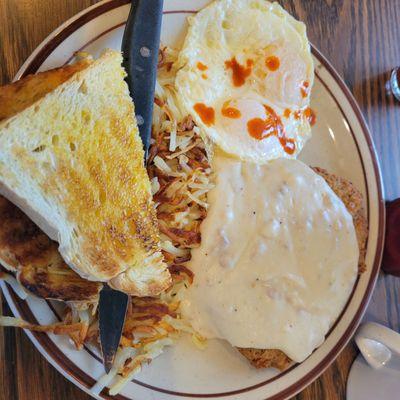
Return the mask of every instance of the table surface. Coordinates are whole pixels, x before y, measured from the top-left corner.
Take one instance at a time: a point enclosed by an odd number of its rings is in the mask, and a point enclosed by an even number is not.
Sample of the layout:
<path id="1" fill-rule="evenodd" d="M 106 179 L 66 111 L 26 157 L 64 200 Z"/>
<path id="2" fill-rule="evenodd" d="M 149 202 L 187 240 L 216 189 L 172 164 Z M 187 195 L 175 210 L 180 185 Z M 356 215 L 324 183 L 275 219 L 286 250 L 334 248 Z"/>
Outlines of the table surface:
<path id="1" fill-rule="evenodd" d="M 284 7 L 307 25 L 309 38 L 331 62 L 350 88 L 361 107 L 371 130 L 381 164 L 387 201 L 400 196 L 400 132 L 400 105 L 385 94 L 385 86 L 392 68 L 400 62 L 400 0 L 279 0 Z M 8 83 L 26 58 L 48 34 L 64 21 L 96 1 L 92 0 L 0 0 L 0 84 Z M 71 384 L 44 360 L 22 331 L 13 329 L 0 329 L 0 400 L 72 400 L 83 400 L 91 398 Z M 297 396 L 296 400 L 344 400 L 348 373 L 357 352 L 351 342 L 328 370 L 315 382 Z M 398 297 L 400 290 L 400 279 L 381 275 L 365 318 L 383 323 L 396 330 L 400 331 L 400 304 Z M 0 302 L 0 313 L 9 315 L 10 311 L 4 300 Z"/>

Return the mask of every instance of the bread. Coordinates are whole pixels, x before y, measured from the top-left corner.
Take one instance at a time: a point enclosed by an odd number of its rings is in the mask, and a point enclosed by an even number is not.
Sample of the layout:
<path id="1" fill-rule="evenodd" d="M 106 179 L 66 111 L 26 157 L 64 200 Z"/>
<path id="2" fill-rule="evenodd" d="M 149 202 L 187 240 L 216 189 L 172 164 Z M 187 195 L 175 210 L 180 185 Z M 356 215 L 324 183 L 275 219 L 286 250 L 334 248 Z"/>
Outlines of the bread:
<path id="1" fill-rule="evenodd" d="M 97 302 L 101 284 L 85 280 L 68 267 L 62 259 L 57 249 L 57 244 L 49 239 L 23 212 L 5 198 L 0 195 L 0 219 L 2 223 L 0 227 L 0 261 L 7 269 L 15 274 L 17 279 L 24 288 L 39 297 L 64 301 L 80 302 Z M 29 76 L 9 85 L 0 88 L 0 120 L 13 116 L 36 101 L 68 79 L 76 72 L 85 68 L 90 63 L 90 59 L 83 59 L 77 63 L 63 67 Z"/>
<path id="2" fill-rule="evenodd" d="M 85 279 L 107 282 L 113 287 L 135 296 L 150 296 L 158 294 L 170 285 L 170 276 L 162 257 L 156 216 L 150 190 L 150 183 L 143 162 L 144 154 L 134 115 L 134 108 L 124 79 L 125 73 L 121 66 L 122 57 L 119 52 L 108 50 L 96 61 L 87 63 L 84 68 L 74 72 L 69 78 L 46 94 L 46 90 L 39 90 L 44 96 L 25 108 L 6 106 L 12 109 L 18 109 L 18 113 L 0 122 L 0 193 L 18 206 L 53 240 L 59 242 L 59 252 L 68 265 Z M 14 93 L 8 85 L 4 92 Z"/>
<path id="3" fill-rule="evenodd" d="M 73 64 L 28 76 L 14 83 L 4 86 L 0 88 L 0 121 L 4 119 L 12 116 L 23 110 L 38 100 L 64 82 L 77 72 L 87 67 L 93 61 L 87 57 Z"/>
<path id="4" fill-rule="evenodd" d="M 365 261 L 366 245 L 368 234 L 368 225 L 363 204 L 363 196 L 354 186 L 351 182 L 345 179 L 329 173 L 325 170 L 321 168 L 316 167 L 312 169 L 326 180 L 328 184 L 335 193 L 343 202 L 350 214 L 352 215 L 357 237 L 360 253 L 358 266 L 359 274 L 365 270 Z M 281 370 L 285 370 L 292 364 L 292 360 L 282 351 L 275 349 L 238 348 L 239 352 L 250 361 L 251 364 L 257 368 L 275 368 Z"/>

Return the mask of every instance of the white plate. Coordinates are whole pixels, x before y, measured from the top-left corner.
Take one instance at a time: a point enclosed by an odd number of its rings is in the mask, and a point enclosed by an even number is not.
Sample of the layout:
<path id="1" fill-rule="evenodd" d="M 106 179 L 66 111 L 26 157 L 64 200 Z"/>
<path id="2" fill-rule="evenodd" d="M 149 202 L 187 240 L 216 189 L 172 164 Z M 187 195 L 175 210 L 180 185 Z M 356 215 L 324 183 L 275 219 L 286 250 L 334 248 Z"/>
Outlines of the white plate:
<path id="1" fill-rule="evenodd" d="M 316 71 L 316 78 L 312 98 L 312 106 L 317 114 L 317 123 L 313 129 L 313 137 L 302 152 L 301 159 L 311 165 L 323 167 L 332 172 L 351 180 L 364 194 L 370 229 L 366 259 L 367 271 L 358 279 L 353 293 L 345 309 L 324 343 L 304 362 L 282 373 L 272 370 L 256 370 L 232 348 L 221 341 L 212 341 L 205 351 L 196 350 L 184 340 L 157 359 L 125 387 L 118 399 L 164 400 L 192 398 L 233 399 L 285 399 L 291 397 L 319 376 L 335 358 L 351 337 L 362 316 L 370 298 L 378 272 L 383 245 L 384 225 L 384 205 L 382 197 L 382 187 L 378 164 L 370 135 L 358 107 L 349 91 L 330 65 L 317 50 L 313 48 Z M 106 0 L 91 7 L 72 18 L 51 34 L 33 53 L 18 72 L 16 79 L 39 70 L 44 70 L 67 63 L 75 51 L 82 49 L 96 55 L 106 47 L 119 49 L 125 22 L 129 11 L 129 0 Z M 27 332 L 33 343 L 50 363 L 75 384 L 90 394 L 90 388 L 104 371 L 95 350 L 76 351 L 65 337 Z M 210 0 L 187 1 L 183 0 L 165 0 L 162 39 L 165 44 L 179 45 L 184 37 L 187 16 L 206 5 Z M 54 304 L 31 297 L 26 301 L 19 300 L 6 284 L 2 285 L 5 296 L 14 314 L 32 321 L 50 323 L 57 320 Z M 109 398 L 105 393 L 101 398 Z"/>
<path id="2" fill-rule="evenodd" d="M 398 400 L 400 391 L 400 357 L 396 356 L 385 366 L 380 369 L 373 369 L 364 359 L 362 355 L 359 355 L 354 362 L 349 374 L 346 393 L 347 400 L 375 400 L 379 399 L 392 400 Z"/>

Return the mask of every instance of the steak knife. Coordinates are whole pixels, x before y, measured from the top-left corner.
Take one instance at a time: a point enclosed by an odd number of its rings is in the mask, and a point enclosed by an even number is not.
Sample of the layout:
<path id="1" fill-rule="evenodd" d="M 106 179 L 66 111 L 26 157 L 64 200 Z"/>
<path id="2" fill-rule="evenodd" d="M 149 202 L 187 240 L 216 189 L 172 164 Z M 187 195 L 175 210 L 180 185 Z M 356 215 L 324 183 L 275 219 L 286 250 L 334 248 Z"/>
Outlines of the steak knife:
<path id="1" fill-rule="evenodd" d="M 126 79 L 135 107 L 136 117 L 145 152 L 145 159 L 146 159 L 150 143 L 152 123 L 153 108 L 160 40 L 161 27 L 163 4 L 163 0 L 133 0 L 122 42 L 123 58 L 124 58 L 123 65 L 128 75 Z"/>
<path id="2" fill-rule="evenodd" d="M 140 135 L 144 148 L 146 160 L 150 143 L 152 124 L 153 107 L 161 29 L 163 0 L 133 0 L 122 40 L 123 66 L 127 73 L 126 81 L 135 107 L 135 113 Z M 104 366 L 107 374 L 112 367 L 121 338 L 128 302 L 128 295 L 112 289 L 105 284 L 100 294 L 99 307 L 99 320 L 100 340 Z"/>

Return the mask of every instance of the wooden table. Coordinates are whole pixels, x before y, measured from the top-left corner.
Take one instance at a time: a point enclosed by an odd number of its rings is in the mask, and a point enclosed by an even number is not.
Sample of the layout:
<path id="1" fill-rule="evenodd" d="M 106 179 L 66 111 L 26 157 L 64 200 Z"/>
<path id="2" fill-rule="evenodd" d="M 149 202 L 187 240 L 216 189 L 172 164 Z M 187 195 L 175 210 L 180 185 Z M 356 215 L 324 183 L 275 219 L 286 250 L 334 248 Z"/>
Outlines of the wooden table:
<path id="1" fill-rule="evenodd" d="M 362 109 L 372 132 L 381 163 L 387 200 L 400 196 L 400 105 L 385 95 L 385 87 L 391 68 L 400 63 L 400 0 L 280 0 L 285 8 L 307 24 L 309 38 L 331 62 L 352 90 Z M 4 84 L 10 81 L 22 63 L 39 43 L 54 29 L 65 20 L 97 1 L 91 0 L 0 0 L 0 83 Z M 49 365 L 20 330 L 0 329 L 0 400 L 82 400 L 91 398 L 70 383 Z M 349 369 L 356 354 L 354 346 L 350 343 L 334 364 L 315 382 L 298 395 L 295 399 L 320 400 L 345 399 L 346 381 Z M 366 317 L 384 323 L 394 329 L 400 330 L 400 279 L 381 275 Z M 4 300 L 0 305 L 0 312 L 11 314 Z"/>

